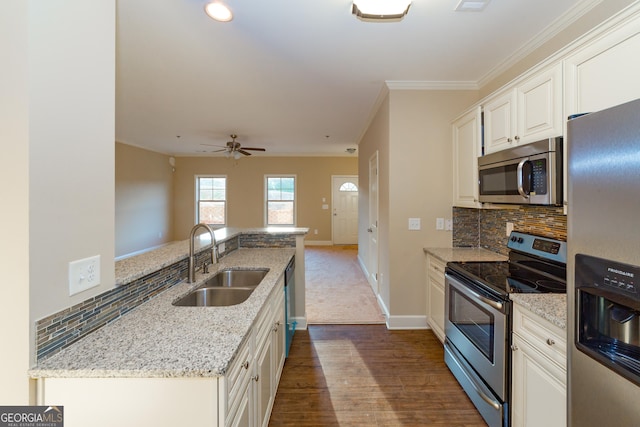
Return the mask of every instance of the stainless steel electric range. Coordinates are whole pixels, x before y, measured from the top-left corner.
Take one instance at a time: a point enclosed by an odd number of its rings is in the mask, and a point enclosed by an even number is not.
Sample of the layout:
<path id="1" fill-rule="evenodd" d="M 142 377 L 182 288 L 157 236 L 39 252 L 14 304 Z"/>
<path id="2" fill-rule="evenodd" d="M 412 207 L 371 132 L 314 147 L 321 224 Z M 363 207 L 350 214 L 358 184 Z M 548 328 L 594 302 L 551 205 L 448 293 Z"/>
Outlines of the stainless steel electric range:
<path id="1" fill-rule="evenodd" d="M 566 242 L 513 231 L 508 239 L 509 260 L 502 262 L 449 262 L 446 267 L 445 298 L 445 362 L 490 427 L 510 425 L 510 385 L 511 359 L 510 355 L 511 331 L 511 304 L 509 293 L 566 293 Z"/>

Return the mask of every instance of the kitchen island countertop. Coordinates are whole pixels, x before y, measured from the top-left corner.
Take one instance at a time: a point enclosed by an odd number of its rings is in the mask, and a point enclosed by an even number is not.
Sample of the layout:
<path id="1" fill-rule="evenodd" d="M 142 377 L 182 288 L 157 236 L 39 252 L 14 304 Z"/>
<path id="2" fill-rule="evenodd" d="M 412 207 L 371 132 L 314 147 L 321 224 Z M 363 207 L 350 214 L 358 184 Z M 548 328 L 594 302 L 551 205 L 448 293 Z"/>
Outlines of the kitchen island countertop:
<path id="1" fill-rule="evenodd" d="M 180 241 L 175 241 L 141 254 L 117 260 L 115 264 L 115 280 L 117 286 L 126 284 L 180 261 L 189 258 L 189 239 Z M 308 233 L 308 228 L 294 227 L 248 228 L 244 229 L 238 228 L 226 227 L 214 231 L 217 244 L 224 243 L 240 235 L 255 234 L 273 234 L 304 235 Z M 211 246 L 210 238 L 206 232 L 201 234 L 204 239 L 197 239 L 196 248 L 197 252 Z"/>
<path id="2" fill-rule="evenodd" d="M 115 321 L 106 325 L 65 349 L 42 361 L 28 372 L 32 378 L 56 377 L 212 377 L 224 375 L 242 343 L 249 334 L 254 322 L 282 275 L 295 250 L 291 248 L 281 249 L 239 249 L 222 258 L 219 264 L 212 265 L 210 273 L 206 275 L 198 274 L 195 283 L 182 282 L 161 293 Z M 238 305 L 223 307 L 175 307 L 172 302 L 184 295 L 223 268 L 266 268 L 270 270 L 261 283 L 246 301 Z"/>

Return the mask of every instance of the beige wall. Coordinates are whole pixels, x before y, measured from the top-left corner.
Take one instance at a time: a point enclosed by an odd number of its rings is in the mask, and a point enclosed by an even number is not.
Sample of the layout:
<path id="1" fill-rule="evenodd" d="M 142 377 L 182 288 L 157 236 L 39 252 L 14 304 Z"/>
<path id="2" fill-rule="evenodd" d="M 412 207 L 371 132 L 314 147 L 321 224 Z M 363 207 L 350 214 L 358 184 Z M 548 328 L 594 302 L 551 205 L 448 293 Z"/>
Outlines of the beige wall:
<path id="1" fill-rule="evenodd" d="M 367 271 L 367 275 L 378 273 L 378 289 L 374 289 L 375 293 L 379 295 L 379 299 L 387 306 L 390 298 L 390 291 L 387 279 L 389 275 L 389 205 L 389 151 L 390 147 L 389 122 L 389 97 L 387 93 L 371 123 L 359 144 L 359 168 L 360 172 L 359 181 L 360 188 L 359 199 L 359 209 L 358 256 L 362 264 L 370 268 L 370 257 L 376 255 L 371 253 L 369 245 L 369 234 L 367 230 L 371 223 L 369 213 L 369 191 L 370 187 L 369 166 L 370 159 L 377 151 L 378 155 L 378 216 L 378 271 Z"/>
<path id="2" fill-rule="evenodd" d="M 3 60 L 3 76 L 0 83 L 0 148 L 3 158 L 0 174 L 0 197 L 2 205 L 0 212 L 0 270 L 2 274 L 0 281 L 0 340 L 2 347 L 0 370 L 0 405 L 29 405 L 29 382 L 26 372 L 29 366 L 29 152 L 28 69 L 28 3 L 22 0 L 12 0 L 4 3 L 0 17 L 0 50 Z"/>
<path id="3" fill-rule="evenodd" d="M 481 89 L 481 97 L 485 97 L 517 77 L 574 41 L 615 14 L 619 12 L 638 0 L 604 0 L 588 12 L 534 51 L 514 64 L 507 70 L 494 77 L 489 81 L 484 83 Z"/>
<path id="4" fill-rule="evenodd" d="M 179 240 L 188 238 L 190 230 L 195 222 L 195 175 L 227 175 L 227 216 L 228 226 L 237 227 L 264 227 L 264 174 L 295 174 L 297 178 L 297 226 L 310 228 L 310 232 L 307 236 L 306 241 L 331 241 L 331 209 L 326 210 L 322 209 L 322 198 L 326 198 L 326 203 L 331 204 L 331 175 L 358 175 L 357 157 L 262 157 L 258 155 L 237 160 L 221 157 L 176 157 L 176 171 L 174 175 L 174 239 Z M 313 233 L 317 228 L 318 234 Z"/>
<path id="5" fill-rule="evenodd" d="M 380 209 L 379 224 L 379 274 L 379 294 L 391 317 L 389 322 L 392 328 L 423 321 L 427 303 L 424 291 L 424 246 L 451 246 L 451 232 L 435 231 L 435 218 L 440 217 L 451 218 L 452 192 L 452 177 L 451 120 L 467 106 L 477 101 L 477 91 L 444 91 L 392 90 L 382 104 L 360 143 L 360 175 L 362 197 L 360 206 L 361 224 L 368 224 L 368 171 L 368 160 L 376 149 L 379 153 L 380 166 L 379 175 Z M 368 240 L 366 229 L 361 226 L 360 237 L 360 258 L 366 261 L 369 253 L 365 253 Z M 408 218 L 421 218 L 421 231 L 408 231 Z"/>
<path id="6" fill-rule="evenodd" d="M 160 245 L 173 240 L 172 226 L 173 198 L 173 175 L 172 168 L 169 163 L 169 156 L 116 142 L 115 149 L 115 253 L 116 257 L 132 253 Z"/>

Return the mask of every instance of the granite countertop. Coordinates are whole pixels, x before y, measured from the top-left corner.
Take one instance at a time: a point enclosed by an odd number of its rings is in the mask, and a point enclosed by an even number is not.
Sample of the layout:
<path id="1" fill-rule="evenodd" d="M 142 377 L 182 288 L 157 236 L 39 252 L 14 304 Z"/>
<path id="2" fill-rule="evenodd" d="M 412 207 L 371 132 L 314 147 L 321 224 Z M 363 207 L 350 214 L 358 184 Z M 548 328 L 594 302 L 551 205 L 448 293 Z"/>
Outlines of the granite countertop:
<path id="1" fill-rule="evenodd" d="M 172 242 L 147 252 L 116 261 L 115 266 L 115 280 L 116 286 L 124 285 L 187 258 L 189 254 L 189 239 Z M 237 228 L 227 227 L 214 231 L 216 242 L 220 244 L 240 235 L 253 234 L 277 234 L 304 235 L 308 233 L 308 228 L 290 227 L 248 228 Z M 196 241 L 196 252 L 211 246 L 210 237 L 205 231 Z"/>
<path id="2" fill-rule="evenodd" d="M 523 307 L 549 321 L 562 329 L 566 329 L 567 303 L 566 294 L 510 294 L 511 300 Z"/>
<path id="3" fill-rule="evenodd" d="M 32 378 L 52 377 L 213 377 L 224 375 L 240 346 L 247 336 L 255 320 L 295 252 L 293 248 L 280 249 L 239 249 L 222 258 L 219 264 L 210 266 L 210 273 L 206 275 L 197 274 L 195 283 L 182 282 L 161 293 L 115 321 L 90 334 L 81 340 L 38 364 L 29 373 Z M 247 300 L 239 305 L 224 307 L 175 307 L 172 302 L 184 295 L 223 268 L 270 268 L 269 272 Z"/>
<path id="4" fill-rule="evenodd" d="M 505 261 L 509 258 L 499 253 L 490 251 L 486 249 L 477 247 L 467 248 L 424 248 L 424 252 L 434 256 L 444 262 L 480 261 Z"/>

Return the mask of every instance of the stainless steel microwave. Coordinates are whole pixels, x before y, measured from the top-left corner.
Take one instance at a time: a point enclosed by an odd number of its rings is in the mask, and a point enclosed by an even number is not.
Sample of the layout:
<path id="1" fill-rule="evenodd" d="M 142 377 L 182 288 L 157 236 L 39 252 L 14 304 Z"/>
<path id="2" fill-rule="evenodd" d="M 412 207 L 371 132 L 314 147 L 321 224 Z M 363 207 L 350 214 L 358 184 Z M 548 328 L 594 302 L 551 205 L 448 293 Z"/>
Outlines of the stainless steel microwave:
<path id="1" fill-rule="evenodd" d="M 562 137 L 555 137 L 519 146 L 487 155 L 478 158 L 479 184 L 479 201 L 492 203 L 507 204 L 554 205 L 559 206 L 563 204 L 563 170 Z"/>

